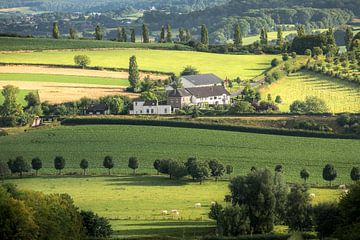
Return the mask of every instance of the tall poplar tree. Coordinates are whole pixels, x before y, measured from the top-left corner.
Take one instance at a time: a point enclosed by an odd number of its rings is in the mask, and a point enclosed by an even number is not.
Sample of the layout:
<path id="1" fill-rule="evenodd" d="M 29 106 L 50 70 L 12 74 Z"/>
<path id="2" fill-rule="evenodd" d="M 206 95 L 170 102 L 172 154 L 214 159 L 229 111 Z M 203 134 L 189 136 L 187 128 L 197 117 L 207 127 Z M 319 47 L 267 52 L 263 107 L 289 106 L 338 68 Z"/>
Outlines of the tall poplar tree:
<path id="1" fill-rule="evenodd" d="M 76 37 L 76 31 L 72 26 L 69 30 L 69 35 L 70 39 L 75 39 Z"/>
<path id="2" fill-rule="evenodd" d="M 54 22 L 53 25 L 53 32 L 52 34 L 54 39 L 59 39 L 60 37 L 59 27 L 57 22 Z"/>
<path id="3" fill-rule="evenodd" d="M 143 24 L 142 27 L 143 43 L 147 43 L 151 42 L 149 40 L 149 30 L 147 25 L 145 24 Z"/>
<path id="4" fill-rule="evenodd" d="M 162 26 L 160 36 L 159 42 L 162 43 L 166 42 L 165 41 L 165 28 L 166 27 Z"/>
<path id="5" fill-rule="evenodd" d="M 95 29 L 95 39 L 98 40 L 102 40 L 103 38 L 103 34 L 100 26 L 98 24 Z"/>
<path id="6" fill-rule="evenodd" d="M 127 42 L 128 38 L 127 40 L 127 36 L 126 29 L 124 28 L 122 28 L 121 31 L 122 42 Z"/>
<path id="7" fill-rule="evenodd" d="M 351 28 L 349 26 L 346 30 L 345 37 L 344 36 L 345 44 L 347 51 L 349 51 L 350 50 L 354 34 L 353 36 L 353 32 Z"/>
<path id="8" fill-rule="evenodd" d="M 302 37 L 305 36 L 305 31 L 304 26 L 301 25 L 297 27 L 297 33 L 298 37 Z"/>
<path id="9" fill-rule="evenodd" d="M 242 44 L 242 39 L 240 25 L 241 24 L 237 23 L 234 28 L 234 44 L 238 46 L 241 46 Z"/>
<path id="10" fill-rule="evenodd" d="M 137 91 L 136 90 L 138 87 L 140 79 L 138 67 L 136 59 L 136 56 L 131 56 L 129 60 L 129 78 L 128 76 L 129 83 L 133 91 Z"/>
<path id="11" fill-rule="evenodd" d="M 201 42 L 202 44 L 207 46 L 209 43 L 208 30 L 205 24 L 204 23 L 201 27 Z"/>
<path id="12" fill-rule="evenodd" d="M 267 45 L 268 43 L 268 37 L 267 32 L 265 28 L 263 28 L 261 29 L 260 38 L 260 43 L 264 45 Z"/>
<path id="13" fill-rule="evenodd" d="M 186 42 L 189 42 L 192 38 L 191 31 L 188 29 L 186 29 L 185 33 L 186 31 Z"/>
<path id="14" fill-rule="evenodd" d="M 166 42 L 171 43 L 172 41 L 172 29 L 170 24 L 168 24 L 167 27 L 167 29 Z"/>
<path id="15" fill-rule="evenodd" d="M 282 46 L 284 42 L 282 27 L 278 27 L 277 30 L 277 44 L 278 46 Z"/>
<path id="16" fill-rule="evenodd" d="M 179 28 L 179 38 L 180 42 L 186 42 L 186 34 L 184 29 L 183 28 Z"/>
<path id="17" fill-rule="evenodd" d="M 131 29 L 131 40 L 130 38 L 131 42 L 135 43 L 136 41 L 136 36 L 135 29 Z"/>

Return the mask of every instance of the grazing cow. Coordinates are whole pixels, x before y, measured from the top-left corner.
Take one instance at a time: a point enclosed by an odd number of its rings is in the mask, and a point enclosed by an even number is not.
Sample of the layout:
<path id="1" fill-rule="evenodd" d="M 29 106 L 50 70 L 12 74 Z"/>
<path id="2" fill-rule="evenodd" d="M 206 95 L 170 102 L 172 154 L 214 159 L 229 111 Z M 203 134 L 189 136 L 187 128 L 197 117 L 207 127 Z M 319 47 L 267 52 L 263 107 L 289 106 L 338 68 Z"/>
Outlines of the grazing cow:
<path id="1" fill-rule="evenodd" d="M 171 210 L 171 214 L 175 215 L 179 215 L 179 211 L 177 210 Z"/>
<path id="2" fill-rule="evenodd" d="M 346 189 L 346 185 L 345 184 L 339 185 L 338 189 L 339 188 L 340 189 Z"/>
<path id="3" fill-rule="evenodd" d="M 309 195 L 311 199 L 314 199 L 316 195 L 313 193 L 312 193 Z"/>
<path id="4" fill-rule="evenodd" d="M 196 203 L 195 206 L 195 208 L 201 208 L 201 203 Z"/>
<path id="5" fill-rule="evenodd" d="M 163 215 L 168 215 L 168 211 L 166 210 L 164 210 L 160 213 Z"/>
<path id="6" fill-rule="evenodd" d="M 216 202 L 212 201 L 211 204 L 212 206 L 216 205 Z"/>
<path id="7" fill-rule="evenodd" d="M 348 194 L 349 190 L 347 189 L 343 191 L 345 194 Z"/>

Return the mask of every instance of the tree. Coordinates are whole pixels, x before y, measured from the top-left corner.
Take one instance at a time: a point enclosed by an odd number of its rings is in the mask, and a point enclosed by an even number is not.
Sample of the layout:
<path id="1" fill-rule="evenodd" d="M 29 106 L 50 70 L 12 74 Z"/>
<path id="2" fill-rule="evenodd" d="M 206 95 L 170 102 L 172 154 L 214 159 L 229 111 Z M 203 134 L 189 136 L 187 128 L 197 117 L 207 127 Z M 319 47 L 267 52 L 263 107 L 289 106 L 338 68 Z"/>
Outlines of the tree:
<path id="1" fill-rule="evenodd" d="M 171 179 L 180 179 L 184 177 L 189 174 L 188 173 L 187 168 L 184 163 L 176 161 L 170 161 L 169 170 L 169 174 Z"/>
<path id="2" fill-rule="evenodd" d="M 284 42 L 283 33 L 282 27 L 278 27 L 277 30 L 277 45 L 279 46 L 283 46 Z"/>
<path id="3" fill-rule="evenodd" d="M 353 181 L 359 181 L 360 179 L 360 171 L 359 167 L 353 167 L 351 171 L 350 176 Z"/>
<path id="4" fill-rule="evenodd" d="M 86 169 L 87 169 L 89 165 L 88 160 L 84 159 L 82 159 L 80 163 L 80 168 L 83 169 L 83 175 L 86 175 Z"/>
<path id="5" fill-rule="evenodd" d="M 179 38 L 180 42 L 185 43 L 187 41 L 186 38 L 186 33 L 184 28 L 179 28 Z"/>
<path id="6" fill-rule="evenodd" d="M 279 172 L 282 173 L 283 171 L 283 166 L 280 164 L 279 164 L 275 166 L 275 172 Z"/>
<path id="7" fill-rule="evenodd" d="M 136 58 L 136 56 L 131 56 L 129 60 L 129 75 L 128 79 L 132 90 L 135 92 L 136 92 L 139 85 L 140 77 L 137 63 Z"/>
<path id="8" fill-rule="evenodd" d="M 240 100 L 235 100 L 229 110 L 229 112 L 234 113 L 232 114 L 245 113 L 251 113 L 255 112 L 255 109 L 251 102 Z"/>
<path id="9" fill-rule="evenodd" d="M 111 175 L 111 172 L 110 171 L 114 166 L 113 160 L 111 156 L 107 156 L 104 158 L 103 165 L 104 167 L 108 169 L 108 175 Z"/>
<path id="10" fill-rule="evenodd" d="M 275 99 L 275 103 L 281 104 L 283 100 L 282 100 L 281 96 L 277 95 Z"/>
<path id="11" fill-rule="evenodd" d="M 32 169 L 34 169 L 36 172 L 36 176 L 38 176 L 38 169 L 39 171 L 42 167 L 42 162 L 40 158 L 38 157 L 36 157 L 32 159 L 31 163 Z"/>
<path id="12" fill-rule="evenodd" d="M 226 165 L 226 174 L 230 175 L 229 176 L 229 179 L 231 174 L 232 174 L 233 170 L 233 166 L 230 165 Z"/>
<path id="13" fill-rule="evenodd" d="M 170 84 L 169 84 L 172 88 L 176 90 L 177 89 L 179 89 L 183 87 L 182 81 L 181 78 L 174 75 L 173 74 L 170 78 Z"/>
<path id="14" fill-rule="evenodd" d="M 350 51 L 352 42 L 354 36 L 352 30 L 352 28 L 351 27 L 347 27 L 346 30 L 344 39 L 345 43 L 345 44 L 347 51 Z"/>
<path id="15" fill-rule="evenodd" d="M 180 74 L 180 76 L 196 75 L 200 73 L 199 72 L 196 68 L 189 65 L 185 67 Z"/>
<path id="16" fill-rule="evenodd" d="M 267 30 L 264 28 L 261 29 L 260 38 L 260 43 L 263 45 L 267 45 L 268 43 L 268 37 Z"/>
<path id="17" fill-rule="evenodd" d="M 128 161 L 128 167 L 132 169 L 133 169 L 133 175 L 135 175 L 135 172 L 138 167 L 139 169 L 139 162 L 137 158 L 135 157 L 130 157 Z"/>
<path id="18" fill-rule="evenodd" d="M 7 175 L 8 176 L 10 174 L 10 170 L 7 163 L 6 163 L 2 161 L 0 161 L 0 176 L 3 181 Z"/>
<path id="19" fill-rule="evenodd" d="M 305 35 L 305 31 L 304 26 L 300 25 L 301 26 L 297 26 L 297 33 L 298 37 L 304 37 Z"/>
<path id="20" fill-rule="evenodd" d="M 241 46 L 242 44 L 242 39 L 240 25 L 238 22 L 236 25 L 235 23 L 234 32 L 234 44 L 237 46 Z"/>
<path id="21" fill-rule="evenodd" d="M 246 176 L 239 176 L 232 179 L 229 185 L 229 188 L 231 192 L 232 204 L 244 207 L 248 210 L 247 215 L 250 221 L 250 226 L 253 232 L 261 234 L 271 232 L 273 229 L 275 217 L 275 211 L 276 201 L 274 193 L 274 181 L 270 171 L 268 170 L 261 171 L 261 169 L 250 173 Z"/>
<path id="22" fill-rule="evenodd" d="M 206 46 L 210 43 L 209 42 L 208 32 L 207 28 L 205 24 L 204 23 L 201 27 L 201 42 L 200 40 L 201 44 L 202 44 Z"/>
<path id="23" fill-rule="evenodd" d="M 153 164 L 153 166 L 157 171 L 157 175 L 159 175 L 160 166 L 161 160 L 155 160 Z"/>
<path id="24" fill-rule="evenodd" d="M 53 25 L 53 32 L 52 34 L 54 39 L 59 39 L 60 37 L 59 27 L 57 22 L 54 22 Z"/>
<path id="25" fill-rule="evenodd" d="M 171 43 L 172 41 L 172 29 L 170 24 L 168 24 L 166 29 L 167 31 L 166 38 L 166 42 Z"/>
<path id="26" fill-rule="evenodd" d="M 327 39 L 327 43 L 328 47 L 330 45 L 335 45 L 336 47 L 336 42 L 334 34 L 334 31 L 332 27 L 330 27 L 326 33 Z"/>
<path id="27" fill-rule="evenodd" d="M 271 62 L 271 66 L 274 67 L 278 66 L 280 63 L 280 61 L 276 58 L 274 58 Z"/>
<path id="28" fill-rule="evenodd" d="M 30 92 L 25 96 L 24 100 L 28 103 L 27 104 L 24 109 L 28 113 L 31 115 L 39 116 L 42 115 L 42 111 L 40 99 L 38 94 L 33 92 Z"/>
<path id="29" fill-rule="evenodd" d="M 89 64 L 90 66 L 91 61 L 89 57 L 86 55 L 77 55 L 75 56 L 74 57 L 74 63 L 79 66 L 83 68 L 86 68 Z"/>
<path id="30" fill-rule="evenodd" d="M 95 29 L 95 39 L 98 40 L 102 40 L 103 38 L 103 33 L 101 28 L 100 25 L 97 25 Z"/>
<path id="31" fill-rule="evenodd" d="M 223 206 L 217 202 L 214 203 L 216 204 L 212 204 L 210 208 L 210 213 L 209 211 L 208 216 L 209 218 L 217 221 L 218 220 L 221 213 L 223 209 Z"/>
<path id="32" fill-rule="evenodd" d="M 121 36 L 122 42 L 127 42 L 128 41 L 127 36 L 126 30 L 127 29 L 123 28 L 121 30 Z"/>
<path id="33" fill-rule="evenodd" d="M 195 161 L 195 162 L 192 166 L 191 174 L 193 178 L 194 179 L 200 182 L 200 185 L 208 176 L 209 178 L 209 174 L 210 170 L 207 163 L 205 162 L 201 162 Z"/>
<path id="34" fill-rule="evenodd" d="M 304 53 L 306 56 L 312 56 L 312 52 L 311 49 L 306 49 Z"/>
<path id="35" fill-rule="evenodd" d="M 24 159 L 22 156 L 19 156 L 15 158 L 15 160 L 10 159 L 7 164 L 8 164 L 8 166 L 11 171 L 11 173 L 19 173 L 19 176 L 22 177 L 23 173 L 24 172 L 28 172 L 30 168 L 28 164 Z"/>
<path id="36" fill-rule="evenodd" d="M 328 238 L 326 237 L 331 237 L 340 223 L 341 221 L 340 211 L 337 203 L 325 202 L 326 203 L 321 203 L 312 208 L 313 221 L 314 223 L 315 229 L 318 233 L 318 237 L 321 239 Z"/>
<path id="37" fill-rule="evenodd" d="M 165 28 L 166 27 L 162 26 L 160 34 L 160 37 L 159 41 L 160 43 L 164 43 L 165 41 Z"/>
<path id="38" fill-rule="evenodd" d="M 220 177 L 224 174 L 225 170 L 225 166 L 216 160 L 210 160 L 208 163 L 208 164 L 211 174 L 212 177 L 215 177 L 216 181 L 217 181 L 219 177 Z"/>
<path id="39" fill-rule="evenodd" d="M 142 27 L 142 33 L 143 43 L 147 43 L 151 42 L 149 40 L 149 30 L 147 25 L 145 24 L 143 24 Z"/>
<path id="40" fill-rule="evenodd" d="M 133 43 L 137 42 L 136 41 L 136 36 L 135 29 L 131 29 L 131 34 L 130 41 Z"/>
<path id="41" fill-rule="evenodd" d="M 89 237 L 98 238 L 105 238 L 109 237 L 112 233 L 113 231 L 109 222 L 106 218 L 100 217 L 96 214 L 91 211 L 81 211 L 80 213 L 82 220 L 82 224 L 85 230 L 85 234 Z"/>
<path id="42" fill-rule="evenodd" d="M 249 217 L 247 215 L 247 210 L 245 206 L 240 206 L 236 205 L 234 206 L 228 206 L 223 209 L 220 213 L 217 220 L 217 228 L 219 233 L 224 236 L 234 236 L 250 234 L 251 233 L 251 229 Z"/>
<path id="43" fill-rule="evenodd" d="M 22 116 L 23 112 L 21 104 L 17 104 L 17 94 L 19 93 L 19 89 L 18 88 L 11 85 L 8 85 L 4 86 L 1 92 L 4 98 L 2 106 L 0 109 L 0 115 L 4 117 L 8 117 L 13 116 L 18 117 Z"/>
<path id="44" fill-rule="evenodd" d="M 72 26 L 69 30 L 69 38 L 72 39 L 76 39 L 77 35 L 76 31 Z"/>
<path id="45" fill-rule="evenodd" d="M 286 208 L 286 215 L 285 222 L 289 227 L 291 229 L 297 231 L 304 231 L 306 228 L 311 227 L 311 208 L 310 199 L 307 187 L 302 185 L 296 184 L 291 188 L 289 195 L 288 193 Z"/>
<path id="46" fill-rule="evenodd" d="M 186 42 L 188 42 L 192 39 L 192 35 L 190 30 L 188 29 L 186 29 Z"/>
<path id="47" fill-rule="evenodd" d="M 61 156 L 56 156 L 54 160 L 54 166 L 57 171 L 58 169 L 58 173 L 59 175 L 61 174 L 61 170 L 64 169 L 65 165 L 65 159 Z"/>
<path id="48" fill-rule="evenodd" d="M 330 182 L 330 186 L 331 186 L 331 182 L 337 177 L 337 173 L 336 170 L 332 164 L 327 164 L 323 169 L 323 179 Z"/>
<path id="49" fill-rule="evenodd" d="M 286 214 L 286 208 L 288 191 L 288 187 L 285 182 L 283 178 L 283 173 L 279 171 L 275 171 L 274 182 L 274 188 L 273 190 L 276 201 L 275 208 L 275 217 L 274 222 L 277 224 L 283 224 Z"/>
<path id="50" fill-rule="evenodd" d="M 309 171 L 305 170 L 307 169 L 302 169 L 300 172 L 300 176 L 304 181 L 305 182 L 306 182 L 310 175 Z"/>
<path id="51" fill-rule="evenodd" d="M 193 180 L 195 180 L 194 175 L 195 177 L 195 165 L 197 162 L 197 158 L 195 157 L 189 157 L 186 162 L 185 165 L 187 168 L 188 173 L 192 176 Z"/>
<path id="52" fill-rule="evenodd" d="M 295 113 L 306 113 L 306 105 L 304 101 L 296 100 L 290 105 L 290 112 Z"/>
<path id="53" fill-rule="evenodd" d="M 267 94 L 267 99 L 270 103 L 272 100 L 272 96 L 269 92 L 269 94 Z"/>

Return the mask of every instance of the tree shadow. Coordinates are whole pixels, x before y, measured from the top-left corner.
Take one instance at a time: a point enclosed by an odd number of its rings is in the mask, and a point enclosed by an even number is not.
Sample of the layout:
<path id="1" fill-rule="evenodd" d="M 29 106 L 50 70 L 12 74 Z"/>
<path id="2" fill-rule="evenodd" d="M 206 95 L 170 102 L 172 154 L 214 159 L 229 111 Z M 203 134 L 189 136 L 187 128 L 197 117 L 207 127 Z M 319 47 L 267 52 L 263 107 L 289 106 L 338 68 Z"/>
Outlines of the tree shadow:
<path id="1" fill-rule="evenodd" d="M 105 179 L 105 181 L 109 183 L 106 185 L 117 186 L 182 186 L 190 183 L 191 181 L 190 179 L 174 180 L 164 176 L 140 176 L 134 175 L 136 176 L 124 176 L 114 177 L 109 179 Z"/>

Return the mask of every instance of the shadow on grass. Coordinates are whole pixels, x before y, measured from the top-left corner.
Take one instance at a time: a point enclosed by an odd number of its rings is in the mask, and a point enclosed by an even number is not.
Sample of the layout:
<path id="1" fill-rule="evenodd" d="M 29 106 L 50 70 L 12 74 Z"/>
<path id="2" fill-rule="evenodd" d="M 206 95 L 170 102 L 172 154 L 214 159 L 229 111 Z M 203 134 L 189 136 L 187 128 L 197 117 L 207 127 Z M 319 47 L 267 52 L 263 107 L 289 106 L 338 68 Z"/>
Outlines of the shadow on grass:
<path id="1" fill-rule="evenodd" d="M 136 176 L 122 176 L 114 178 L 107 179 L 104 181 L 108 182 L 108 185 L 117 186 L 182 186 L 188 184 L 193 181 L 187 179 L 183 180 L 177 180 L 169 179 L 169 177 L 159 176 L 138 176 L 134 175 Z"/>
<path id="2" fill-rule="evenodd" d="M 121 226 L 147 226 L 151 227 L 152 226 L 179 226 L 177 227 L 184 226 L 192 226 L 194 229 L 194 226 L 200 226 L 209 227 L 213 227 L 208 225 L 214 225 L 214 222 L 208 221 L 153 221 L 155 222 L 151 222 L 136 224 L 137 223 L 124 224 Z"/>

